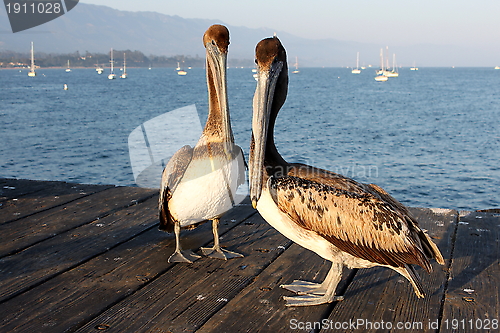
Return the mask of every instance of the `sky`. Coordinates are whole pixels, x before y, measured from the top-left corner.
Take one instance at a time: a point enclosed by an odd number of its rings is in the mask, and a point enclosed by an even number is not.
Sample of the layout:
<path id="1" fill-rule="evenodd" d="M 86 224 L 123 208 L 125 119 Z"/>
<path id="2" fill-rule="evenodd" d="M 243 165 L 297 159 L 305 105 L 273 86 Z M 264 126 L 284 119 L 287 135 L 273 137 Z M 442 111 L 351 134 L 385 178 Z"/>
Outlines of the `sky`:
<path id="1" fill-rule="evenodd" d="M 453 45 L 479 48 L 477 52 L 498 52 L 500 57 L 500 0 L 421 0 L 417 1 L 397 0 L 253 0 L 250 1 L 220 0 L 207 1 L 202 0 L 79 0 L 83 3 L 102 5 L 125 11 L 153 11 L 169 15 L 177 15 L 184 18 L 217 19 L 229 25 L 256 28 L 266 27 L 290 33 L 300 37 L 315 39 L 331 38 L 339 40 L 381 44 L 386 45 L 409 45 L 425 43 L 444 45 Z"/>

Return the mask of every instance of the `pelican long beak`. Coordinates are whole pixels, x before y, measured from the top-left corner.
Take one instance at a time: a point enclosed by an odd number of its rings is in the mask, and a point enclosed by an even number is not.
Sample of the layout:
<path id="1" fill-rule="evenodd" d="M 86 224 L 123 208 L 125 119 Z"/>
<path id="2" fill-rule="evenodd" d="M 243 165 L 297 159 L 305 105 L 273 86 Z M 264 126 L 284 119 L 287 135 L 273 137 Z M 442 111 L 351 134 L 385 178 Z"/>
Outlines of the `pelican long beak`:
<path id="1" fill-rule="evenodd" d="M 283 62 L 273 62 L 270 66 L 268 70 L 259 70 L 256 90 L 254 95 L 253 104 L 252 137 L 249 165 L 249 172 L 250 194 L 253 208 L 256 208 L 257 202 L 260 198 L 263 186 L 264 176 L 264 164 L 267 138 L 269 130 L 269 118 L 270 118 L 274 94 L 278 78 L 283 66 Z"/>
<path id="2" fill-rule="evenodd" d="M 227 63 L 227 51 L 221 51 L 217 46 L 210 43 L 206 43 L 207 57 L 207 70 L 209 71 L 209 75 L 207 75 L 207 81 L 210 81 L 210 75 L 212 76 L 216 92 L 218 104 L 222 118 L 223 128 L 228 129 L 224 131 L 227 136 L 227 142 L 232 142 L 233 138 L 230 124 L 230 120 L 228 104 L 227 87 L 227 77 L 226 73 Z"/>

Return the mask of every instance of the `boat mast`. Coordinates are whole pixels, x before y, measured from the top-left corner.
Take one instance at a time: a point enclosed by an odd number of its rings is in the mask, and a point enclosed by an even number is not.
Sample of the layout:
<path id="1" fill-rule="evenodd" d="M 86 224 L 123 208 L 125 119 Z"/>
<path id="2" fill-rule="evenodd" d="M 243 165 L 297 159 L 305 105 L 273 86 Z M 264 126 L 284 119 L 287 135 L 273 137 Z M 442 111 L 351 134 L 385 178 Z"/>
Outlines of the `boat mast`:
<path id="1" fill-rule="evenodd" d="M 380 53 L 381 69 L 381 71 L 384 71 L 384 65 L 383 52 L 383 48 L 381 48 Z"/>
<path id="2" fill-rule="evenodd" d="M 113 50 L 111 47 L 110 54 L 110 62 L 111 74 L 115 73 L 114 72 L 113 61 L 114 63 L 113 58 Z"/>
<path id="3" fill-rule="evenodd" d="M 28 76 L 31 77 L 35 77 L 36 75 L 35 69 L 34 56 L 34 44 L 35 43 L 31 42 L 31 60 L 30 71 L 28 72 Z"/>
<path id="4" fill-rule="evenodd" d="M 33 73 L 34 71 L 34 45 L 32 40 L 31 45 L 31 65 L 30 69 Z"/>
<path id="5" fill-rule="evenodd" d="M 389 68 L 389 62 L 388 57 L 389 55 L 388 46 L 386 46 L 385 58 L 386 62 L 386 68 L 384 69 L 388 70 Z"/>

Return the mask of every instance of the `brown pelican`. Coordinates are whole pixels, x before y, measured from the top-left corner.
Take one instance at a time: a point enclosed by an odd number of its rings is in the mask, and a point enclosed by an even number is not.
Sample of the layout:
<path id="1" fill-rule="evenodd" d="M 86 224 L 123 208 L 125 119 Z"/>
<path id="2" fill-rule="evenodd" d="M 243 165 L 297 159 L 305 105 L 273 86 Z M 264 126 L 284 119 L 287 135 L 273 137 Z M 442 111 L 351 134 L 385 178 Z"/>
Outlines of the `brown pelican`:
<path id="1" fill-rule="evenodd" d="M 424 293 L 421 281 L 412 265 L 419 265 L 429 272 L 432 268 L 428 259 L 435 258 L 438 263 L 445 264 L 440 251 L 405 207 L 381 188 L 372 184 L 362 184 L 341 175 L 303 164 L 287 163 L 278 152 L 274 142 L 274 126 L 277 115 L 286 98 L 288 81 L 286 51 L 276 36 L 262 40 L 256 47 L 256 60 L 258 71 L 258 81 L 253 103 L 253 115 L 250 160 L 250 194 L 253 205 L 270 224 L 288 238 L 333 263 L 324 281 L 320 284 L 297 280 L 283 287 L 299 295 L 285 298 L 288 306 L 315 305 L 344 299 L 334 293 L 341 276 L 343 265 L 353 268 L 365 268 L 380 266 L 391 268 L 405 277 L 411 282 L 418 297 L 423 297 Z"/>
<path id="2" fill-rule="evenodd" d="M 213 248 L 201 248 L 204 255 L 225 260 L 236 257 L 244 257 L 240 254 L 222 249 L 219 244 L 218 227 L 220 217 L 235 204 L 235 195 L 237 187 L 244 182 L 244 163 L 241 148 L 235 145 L 231 127 L 226 88 L 226 64 L 229 41 L 229 32 L 227 28 L 221 25 L 213 25 L 204 34 L 203 41 L 206 51 L 206 69 L 209 104 L 209 114 L 205 127 L 199 140 L 193 149 L 187 145 L 178 150 L 169 161 L 162 174 L 159 203 L 160 230 L 175 232 L 176 240 L 176 250 L 169 259 L 169 262 L 191 262 L 201 257 L 190 250 L 182 250 L 180 243 L 180 228 L 191 229 L 208 220 L 212 220 L 214 243 Z"/>

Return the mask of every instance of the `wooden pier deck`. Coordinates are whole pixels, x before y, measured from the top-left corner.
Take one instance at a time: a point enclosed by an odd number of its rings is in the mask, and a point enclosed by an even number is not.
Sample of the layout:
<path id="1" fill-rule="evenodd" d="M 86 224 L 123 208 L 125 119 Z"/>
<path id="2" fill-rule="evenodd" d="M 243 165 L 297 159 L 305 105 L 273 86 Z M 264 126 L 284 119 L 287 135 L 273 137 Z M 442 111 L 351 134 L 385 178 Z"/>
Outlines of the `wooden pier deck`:
<path id="1" fill-rule="evenodd" d="M 243 253 L 246 257 L 223 261 L 204 257 L 192 264 L 171 264 L 166 261 L 174 247 L 174 235 L 158 231 L 157 207 L 158 191 L 133 187 L 119 187 L 5 179 L 0 179 L 0 332 L 311 332 L 399 332 L 492 332 L 499 331 L 499 291 L 500 277 L 499 254 L 500 214 L 496 212 L 461 212 L 441 209 L 411 208 L 413 212 L 438 245 L 447 261 L 445 267 L 433 263 L 434 272 L 429 275 L 420 270 L 427 296 L 418 300 L 406 279 L 388 269 L 378 268 L 354 270 L 346 269 L 338 291 L 346 296 L 342 302 L 310 307 L 286 307 L 281 296 L 292 294 L 278 286 L 296 279 L 322 281 L 330 264 L 313 253 L 291 242 L 268 225 L 247 201 L 239 205 L 225 215 L 221 222 L 221 242 L 224 247 Z M 184 231 L 181 235 L 185 248 L 197 249 L 212 242 L 211 225 L 206 223 L 193 231 Z"/>

